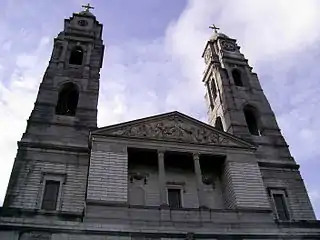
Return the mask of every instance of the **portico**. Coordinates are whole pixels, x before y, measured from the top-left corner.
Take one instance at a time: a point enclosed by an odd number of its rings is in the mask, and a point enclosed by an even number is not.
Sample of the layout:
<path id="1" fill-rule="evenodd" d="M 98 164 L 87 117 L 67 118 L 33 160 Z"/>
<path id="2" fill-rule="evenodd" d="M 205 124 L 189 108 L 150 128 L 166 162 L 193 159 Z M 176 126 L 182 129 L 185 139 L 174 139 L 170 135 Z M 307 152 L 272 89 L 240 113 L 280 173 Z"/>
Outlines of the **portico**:
<path id="1" fill-rule="evenodd" d="M 255 207 L 259 209 L 270 209 L 269 203 L 263 185 L 260 171 L 254 156 L 255 147 L 246 142 L 204 124 L 177 112 L 166 114 L 136 121 L 118 126 L 112 126 L 107 129 L 102 129 L 92 133 L 92 148 L 87 201 L 98 201 L 105 204 L 115 203 L 133 206 L 157 206 L 173 208 L 199 208 L 222 209 L 235 209 L 239 207 Z M 252 188 L 246 188 L 246 182 L 255 179 L 255 184 Z M 104 184 L 95 185 L 96 179 L 105 179 Z M 246 167 L 251 169 L 249 175 L 245 171 Z M 239 185 L 238 187 L 231 183 L 236 180 Z M 252 196 L 250 199 L 246 198 L 247 193 Z"/>

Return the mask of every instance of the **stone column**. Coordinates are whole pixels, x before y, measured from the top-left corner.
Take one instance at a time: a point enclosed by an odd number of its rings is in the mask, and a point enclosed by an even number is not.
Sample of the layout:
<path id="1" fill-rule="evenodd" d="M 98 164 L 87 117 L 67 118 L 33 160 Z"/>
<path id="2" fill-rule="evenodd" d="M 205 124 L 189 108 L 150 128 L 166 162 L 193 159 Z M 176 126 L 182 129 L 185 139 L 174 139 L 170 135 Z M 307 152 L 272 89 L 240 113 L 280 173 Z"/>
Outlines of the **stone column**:
<path id="1" fill-rule="evenodd" d="M 167 204 L 166 191 L 165 174 L 164 156 L 164 151 L 160 151 L 162 150 L 158 151 L 158 175 L 159 179 L 160 193 L 160 206 L 166 206 Z"/>
<path id="2" fill-rule="evenodd" d="M 197 181 L 197 191 L 198 195 L 199 207 L 205 207 L 205 199 L 203 187 L 202 176 L 200 164 L 200 157 L 198 153 L 194 153 L 193 155 L 194 167 L 195 172 Z"/>

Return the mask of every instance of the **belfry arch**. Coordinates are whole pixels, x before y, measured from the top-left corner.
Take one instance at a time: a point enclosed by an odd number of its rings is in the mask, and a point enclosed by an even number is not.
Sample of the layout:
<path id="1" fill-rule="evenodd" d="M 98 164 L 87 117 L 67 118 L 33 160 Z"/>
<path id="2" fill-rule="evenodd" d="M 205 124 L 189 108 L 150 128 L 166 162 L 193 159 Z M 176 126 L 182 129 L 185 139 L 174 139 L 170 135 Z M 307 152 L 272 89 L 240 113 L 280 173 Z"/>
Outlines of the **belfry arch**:
<path id="1" fill-rule="evenodd" d="M 79 92 L 78 87 L 73 83 L 69 82 L 64 84 L 59 92 L 58 99 L 56 107 L 56 114 L 59 115 L 75 116 L 79 98 Z"/>

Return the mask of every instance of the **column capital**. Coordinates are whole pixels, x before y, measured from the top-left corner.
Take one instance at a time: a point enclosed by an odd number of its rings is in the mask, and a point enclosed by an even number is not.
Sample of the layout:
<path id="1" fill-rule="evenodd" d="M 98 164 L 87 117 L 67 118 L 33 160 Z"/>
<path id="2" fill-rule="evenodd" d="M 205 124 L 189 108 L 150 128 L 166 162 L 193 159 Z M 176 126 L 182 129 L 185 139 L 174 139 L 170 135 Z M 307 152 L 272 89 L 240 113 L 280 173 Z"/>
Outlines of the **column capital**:
<path id="1" fill-rule="evenodd" d="M 162 156 L 164 156 L 165 150 L 161 149 L 159 149 L 157 150 L 158 156 L 164 157 Z"/>
<path id="2" fill-rule="evenodd" d="M 193 153 L 193 159 L 195 160 L 199 160 L 200 157 L 200 153 L 196 152 L 197 153 Z"/>

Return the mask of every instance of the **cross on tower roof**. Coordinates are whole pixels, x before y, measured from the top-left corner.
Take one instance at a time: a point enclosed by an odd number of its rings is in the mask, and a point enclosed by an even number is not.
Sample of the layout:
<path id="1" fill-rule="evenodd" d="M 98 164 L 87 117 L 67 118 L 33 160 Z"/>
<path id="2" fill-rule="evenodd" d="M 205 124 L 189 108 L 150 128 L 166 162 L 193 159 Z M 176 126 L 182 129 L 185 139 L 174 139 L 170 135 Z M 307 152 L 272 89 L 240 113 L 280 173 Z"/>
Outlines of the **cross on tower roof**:
<path id="1" fill-rule="evenodd" d="M 85 8 L 85 11 L 90 11 L 88 10 L 93 9 L 95 8 L 91 6 L 89 2 L 87 5 L 82 5 L 83 8 Z"/>
<path id="2" fill-rule="evenodd" d="M 218 32 L 217 30 L 221 29 L 215 26 L 217 25 L 213 24 L 211 24 L 213 25 L 208 27 L 212 29 L 213 29 L 215 33 L 219 33 Z"/>

